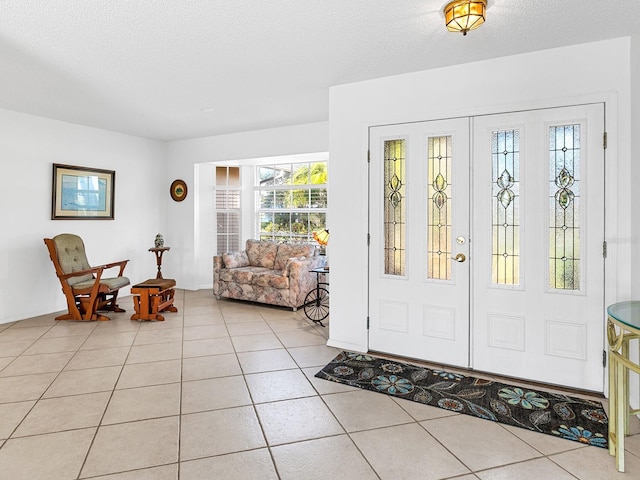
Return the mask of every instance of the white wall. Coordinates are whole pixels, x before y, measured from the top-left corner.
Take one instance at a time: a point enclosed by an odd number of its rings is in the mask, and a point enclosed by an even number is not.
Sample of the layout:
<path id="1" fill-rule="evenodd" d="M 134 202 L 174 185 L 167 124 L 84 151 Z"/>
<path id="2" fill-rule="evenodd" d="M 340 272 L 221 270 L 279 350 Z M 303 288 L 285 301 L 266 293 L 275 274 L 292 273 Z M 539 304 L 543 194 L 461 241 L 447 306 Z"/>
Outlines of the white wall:
<path id="1" fill-rule="evenodd" d="M 210 162 L 315 152 L 328 150 L 328 122 L 190 140 L 168 144 L 0 109 L 0 157 L 2 161 L 4 185 L 0 192 L 2 200 L 0 247 L 0 324 L 66 309 L 66 304 L 42 239 L 66 232 L 79 234 L 84 239 L 90 263 L 97 264 L 127 258 L 131 260 L 125 271 L 133 283 L 155 276 L 155 258 L 149 251 L 157 232 L 163 233 L 166 245 L 172 247 L 162 258 L 165 277 L 175 278 L 179 288 L 194 289 L 210 287 L 213 245 L 207 243 L 213 223 L 212 168 Z M 51 220 L 52 163 L 59 163 L 115 170 L 115 220 Z M 188 198 L 178 204 L 170 199 L 169 186 L 176 177 L 186 180 L 189 187 Z M 120 306 L 132 311 L 131 299 L 124 299 Z M 129 296 L 126 288 L 120 295 Z"/>
<path id="2" fill-rule="evenodd" d="M 640 92 L 637 87 L 640 77 L 640 36 L 636 36 L 631 39 L 630 63 L 631 67 L 631 85 L 637 86 L 631 92 L 631 132 L 636 133 L 631 138 L 631 171 L 630 178 L 633 185 L 637 185 L 640 178 L 640 134 Z M 631 228 L 628 240 L 631 250 L 630 254 L 631 282 L 631 299 L 640 300 L 640 252 L 640 204 L 640 195 L 629 195 L 628 200 L 631 212 Z M 638 375 L 630 375 L 630 390 L 634 397 L 633 404 L 636 408 L 640 403 L 640 380 Z M 630 342 L 630 357 L 640 364 L 640 347 L 637 342 Z"/>
<path id="3" fill-rule="evenodd" d="M 630 177 L 636 186 L 640 178 L 640 89 L 637 87 L 640 83 L 640 35 L 631 38 L 631 51 L 630 55 L 631 73 L 631 85 L 636 86 L 631 92 L 631 132 L 635 132 L 631 137 L 631 151 L 633 152 L 631 164 L 631 173 Z M 640 195 L 628 196 L 632 214 L 631 223 L 631 234 L 630 239 L 632 260 L 631 264 L 632 278 L 632 283 L 631 296 L 635 299 L 640 299 L 640 256 Z"/>
<path id="4" fill-rule="evenodd" d="M 155 276 L 155 258 L 147 250 L 152 247 L 155 234 L 166 229 L 165 206 L 169 196 L 163 185 L 165 165 L 166 145 L 162 143 L 0 109 L 0 156 L 2 168 L 0 256 L 0 324 L 65 309 L 66 303 L 42 238 L 66 232 L 80 235 L 84 240 L 89 260 L 93 265 L 124 259 L 131 260 L 125 271 L 133 283 Z M 51 220 L 52 163 L 58 163 L 115 170 L 115 220 Z M 132 310 L 131 298 L 120 304 L 128 310 Z M 126 288 L 120 295 L 130 295 Z M 117 269 L 107 273 L 117 274 Z"/>
<path id="5" fill-rule="evenodd" d="M 607 264 L 607 303 L 631 297 L 630 242 L 631 209 L 628 200 L 631 196 L 630 109 L 630 38 L 613 40 L 549 50 L 333 87 L 330 92 L 330 159 L 332 183 L 329 192 L 329 211 L 331 236 L 331 324 L 329 345 L 366 352 L 368 345 L 366 325 L 367 307 L 367 161 L 367 128 L 373 125 L 499 112 L 578 103 L 585 101 L 606 101 L 609 142 L 607 153 L 607 233 L 610 246 Z"/>
<path id="6" fill-rule="evenodd" d="M 242 164 L 242 160 L 328 151 L 329 145 L 329 126 L 327 122 L 316 123 L 173 142 L 168 147 L 168 166 L 164 181 L 167 190 L 174 179 L 181 178 L 188 183 L 189 193 L 183 203 L 170 202 L 166 211 L 168 221 L 166 237 L 167 244 L 173 248 L 166 256 L 166 271 L 179 280 L 183 288 L 192 289 L 210 288 L 212 284 L 212 259 L 216 245 L 211 241 L 213 232 L 211 228 L 215 220 L 212 190 L 213 183 L 213 162 L 237 161 Z"/>

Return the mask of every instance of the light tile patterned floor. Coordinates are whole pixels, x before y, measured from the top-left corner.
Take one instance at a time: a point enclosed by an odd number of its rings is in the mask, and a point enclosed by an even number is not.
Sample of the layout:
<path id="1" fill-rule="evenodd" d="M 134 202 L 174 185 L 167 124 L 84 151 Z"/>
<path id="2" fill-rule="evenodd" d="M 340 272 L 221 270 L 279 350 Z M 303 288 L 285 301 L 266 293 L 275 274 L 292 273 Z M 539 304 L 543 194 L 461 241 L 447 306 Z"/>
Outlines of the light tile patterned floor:
<path id="1" fill-rule="evenodd" d="M 230 301 L 216 301 L 209 290 L 176 293 L 178 313 L 166 315 L 166 322 L 131 322 L 131 297 L 120 299 L 129 312 L 112 316 L 111 322 L 56 322 L 51 314 L 0 326 L 0 480 L 67 480 L 93 478 L 107 480 L 200 480 L 425 479 L 607 479 L 640 477 L 640 435 L 627 437 L 627 474 L 618 474 L 608 451 L 423 405 L 316 379 L 313 375 L 338 353 L 325 345 L 327 330 L 310 323 L 301 312 Z"/>

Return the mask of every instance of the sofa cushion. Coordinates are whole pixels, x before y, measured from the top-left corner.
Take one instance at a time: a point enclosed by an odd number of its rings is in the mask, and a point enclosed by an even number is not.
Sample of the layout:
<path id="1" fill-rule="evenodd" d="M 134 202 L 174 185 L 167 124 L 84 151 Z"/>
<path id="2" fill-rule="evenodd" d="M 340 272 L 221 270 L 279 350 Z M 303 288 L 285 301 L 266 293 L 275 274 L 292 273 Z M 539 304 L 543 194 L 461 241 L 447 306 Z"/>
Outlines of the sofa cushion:
<path id="1" fill-rule="evenodd" d="M 247 267 L 242 267 L 231 269 L 224 269 L 220 270 L 220 281 L 231 282 L 239 284 L 251 284 L 254 275 L 265 272 L 273 272 L 272 270 L 261 267 L 255 267 L 249 266 Z"/>
<path id="2" fill-rule="evenodd" d="M 282 275 L 282 272 L 277 270 L 272 270 L 270 271 L 262 272 L 258 272 L 254 273 L 252 277 L 251 284 L 263 287 L 270 287 L 278 289 L 289 289 L 289 278 Z"/>
<path id="3" fill-rule="evenodd" d="M 245 251 L 241 251 L 243 252 L 225 253 L 222 255 L 225 268 L 237 268 L 242 267 L 249 266 L 249 260 L 247 255 Z"/>
<path id="4" fill-rule="evenodd" d="M 315 246 L 310 244 L 283 244 L 278 245 L 277 253 L 275 258 L 274 269 L 277 270 L 284 270 L 288 259 L 295 257 L 304 257 L 308 258 L 314 256 Z"/>
<path id="5" fill-rule="evenodd" d="M 246 250 L 250 266 L 262 267 L 272 269 L 274 268 L 276 254 L 278 247 L 278 243 L 248 239 L 246 243 Z"/>

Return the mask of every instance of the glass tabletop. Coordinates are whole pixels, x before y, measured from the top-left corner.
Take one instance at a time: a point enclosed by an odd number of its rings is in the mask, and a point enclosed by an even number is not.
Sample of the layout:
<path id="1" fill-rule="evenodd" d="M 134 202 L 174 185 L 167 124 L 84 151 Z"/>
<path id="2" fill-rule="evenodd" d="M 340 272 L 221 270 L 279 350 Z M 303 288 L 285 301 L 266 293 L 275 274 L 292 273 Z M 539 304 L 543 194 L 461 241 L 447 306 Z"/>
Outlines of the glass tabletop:
<path id="1" fill-rule="evenodd" d="M 610 305 L 607 309 L 607 313 L 616 320 L 634 329 L 640 329 L 640 301 L 627 301 Z"/>

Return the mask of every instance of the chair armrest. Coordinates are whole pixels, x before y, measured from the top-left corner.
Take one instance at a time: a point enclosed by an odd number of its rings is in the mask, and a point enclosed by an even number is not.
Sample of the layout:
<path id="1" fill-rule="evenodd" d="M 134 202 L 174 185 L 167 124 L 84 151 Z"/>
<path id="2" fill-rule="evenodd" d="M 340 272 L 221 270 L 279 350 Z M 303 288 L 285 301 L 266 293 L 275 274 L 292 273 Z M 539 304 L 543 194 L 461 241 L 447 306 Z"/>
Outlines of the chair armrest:
<path id="1" fill-rule="evenodd" d="M 106 264 L 101 266 L 103 269 L 107 269 L 115 267 L 120 267 L 120 268 L 118 276 L 122 276 L 124 271 L 125 267 L 129 261 L 129 259 L 125 260 L 123 260 Z"/>

